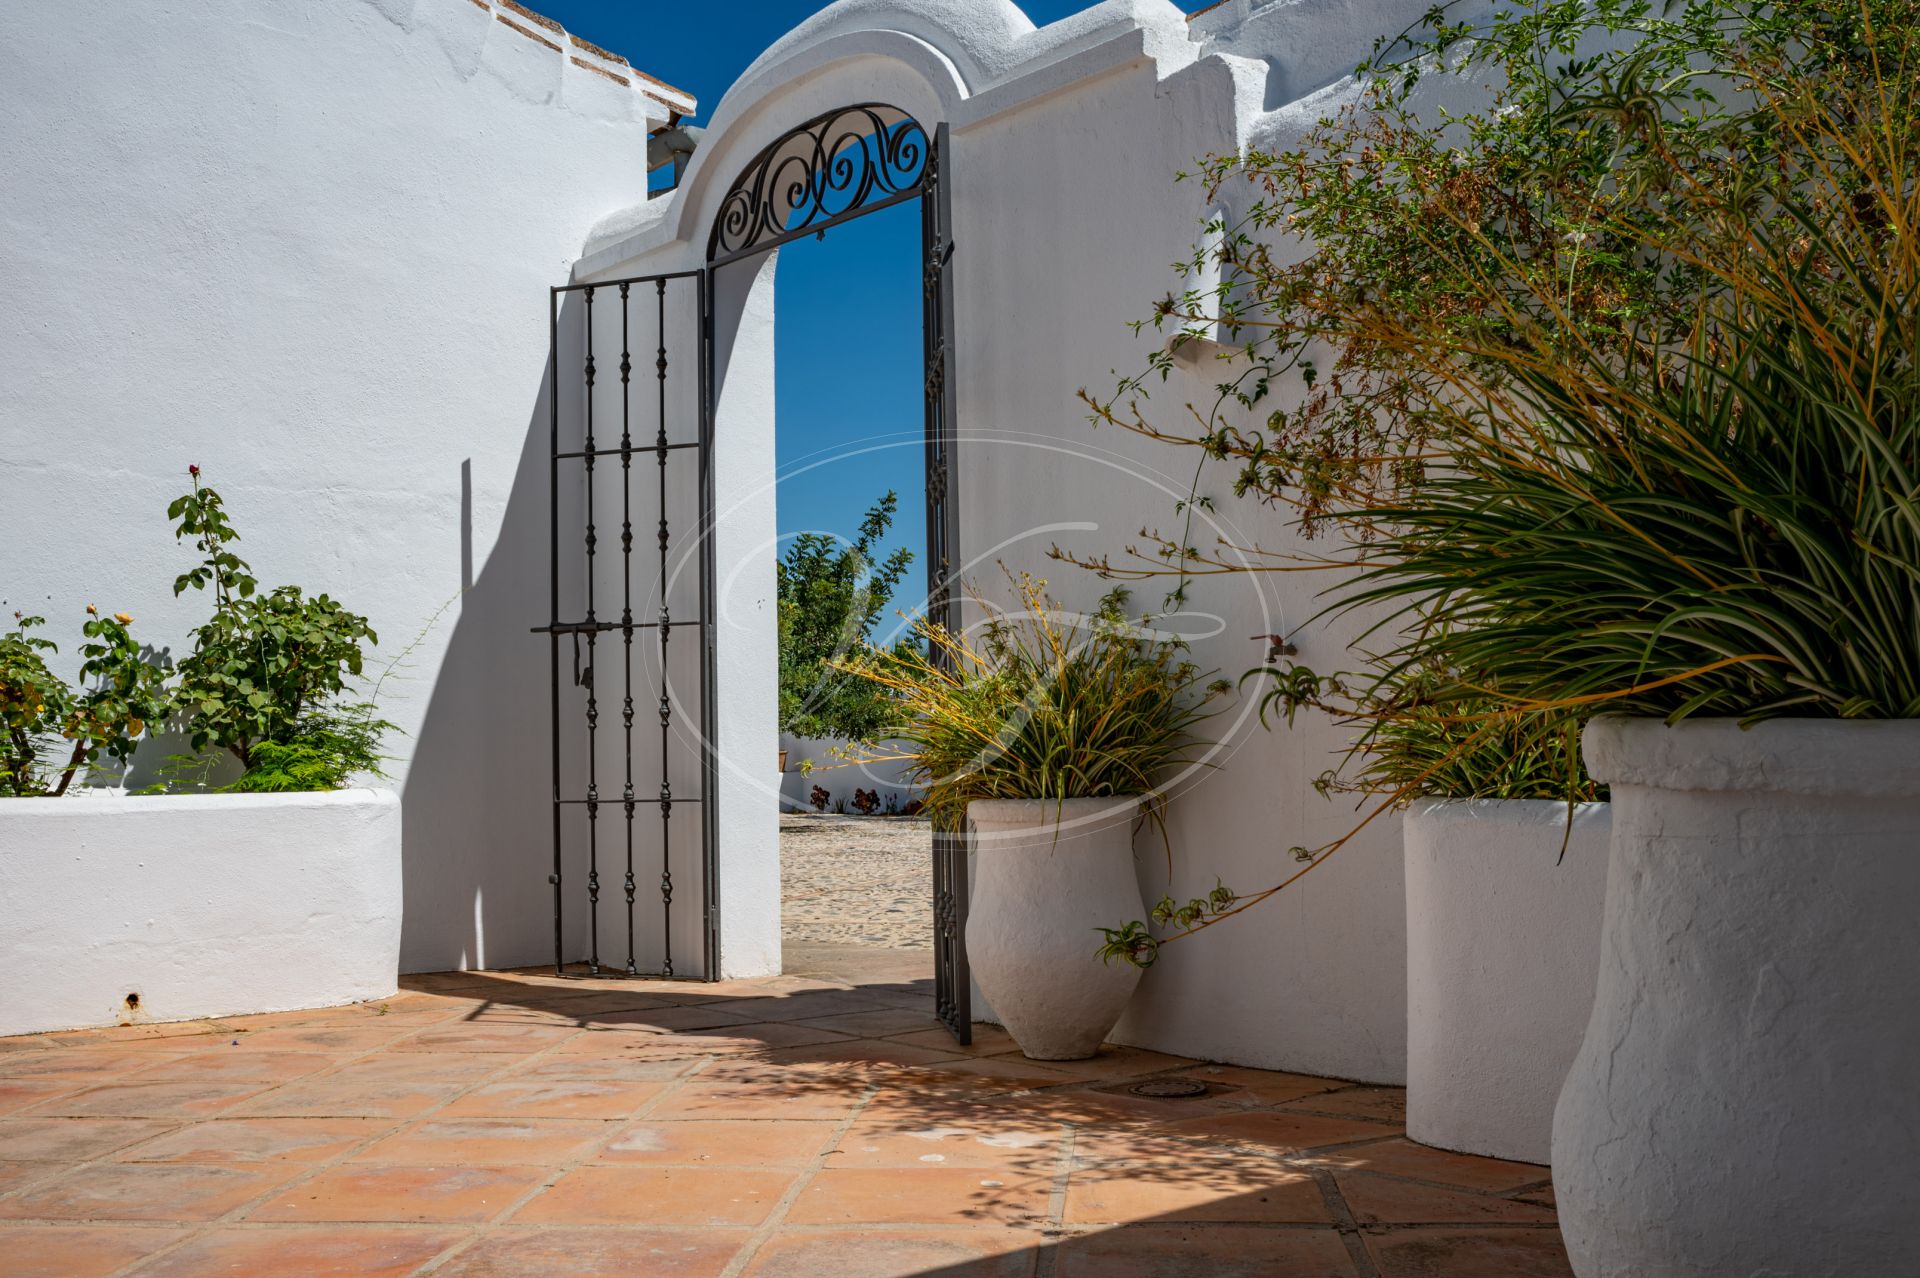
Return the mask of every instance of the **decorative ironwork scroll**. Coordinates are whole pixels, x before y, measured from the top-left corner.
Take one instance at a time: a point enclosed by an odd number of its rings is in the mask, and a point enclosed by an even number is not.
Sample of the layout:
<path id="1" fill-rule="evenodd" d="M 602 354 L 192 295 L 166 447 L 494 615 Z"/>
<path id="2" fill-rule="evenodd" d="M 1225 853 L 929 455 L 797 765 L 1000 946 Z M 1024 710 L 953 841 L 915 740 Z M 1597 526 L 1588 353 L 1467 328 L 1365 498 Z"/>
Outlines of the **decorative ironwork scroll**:
<path id="1" fill-rule="evenodd" d="M 906 112 L 888 105 L 871 103 L 839 108 L 803 123 L 762 150 L 738 177 L 721 203 L 709 242 L 708 259 L 713 265 L 774 247 L 875 206 L 919 195 L 929 153 L 929 138 L 924 128 Z"/>

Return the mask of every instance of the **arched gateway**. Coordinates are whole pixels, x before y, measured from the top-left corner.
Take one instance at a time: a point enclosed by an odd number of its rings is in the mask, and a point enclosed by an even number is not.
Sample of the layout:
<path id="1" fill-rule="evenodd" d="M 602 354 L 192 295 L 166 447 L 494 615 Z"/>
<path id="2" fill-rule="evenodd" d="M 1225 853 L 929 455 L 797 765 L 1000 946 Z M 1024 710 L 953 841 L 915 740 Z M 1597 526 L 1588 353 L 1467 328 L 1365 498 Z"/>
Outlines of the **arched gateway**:
<path id="1" fill-rule="evenodd" d="M 556 971 L 567 971 L 568 912 L 586 911 L 586 972 L 717 978 L 721 971 L 719 777 L 715 627 L 715 298 L 719 271 L 747 269 L 781 246 L 910 199 L 921 199 L 928 617 L 942 625 L 956 623 L 955 379 L 952 375 L 952 215 L 945 166 L 951 153 L 945 123 L 931 131 L 897 106 L 868 101 L 818 113 L 772 140 L 743 167 L 718 203 L 702 264 L 690 269 L 555 287 L 550 302 L 551 536 L 552 615 L 548 626 L 553 714 L 553 897 Z M 971 1038 L 971 1014 L 963 935 L 967 897 L 965 840 L 958 831 L 935 831 L 932 882 L 937 1015 L 963 1044 Z M 675 949 L 675 872 L 691 859 L 699 867 L 699 967 L 693 972 Z M 695 616 L 675 614 L 675 586 L 691 564 L 697 584 Z M 643 962 L 635 914 L 657 908 L 659 943 Z M 674 654 L 692 644 L 698 654 L 697 696 L 676 673 Z M 676 523 L 674 494 L 691 478 L 699 499 L 691 521 Z M 562 491 L 571 482 L 581 491 L 578 528 L 562 530 Z M 635 356 L 652 347 L 652 388 L 635 387 Z M 654 554 L 634 548 L 636 499 L 642 526 L 653 525 Z M 685 379 L 689 352 L 696 386 L 691 401 L 668 384 L 671 372 Z M 691 402 L 696 429 L 676 431 L 676 411 Z M 635 399 L 652 391 L 636 438 Z M 585 754 L 573 759 L 563 745 L 570 728 Z M 562 597 L 576 572 L 580 608 Z M 575 886 L 567 869 L 584 861 L 585 886 Z M 615 926 L 603 936 L 603 901 L 611 905 Z M 618 510 L 616 547 L 601 547 Z"/>

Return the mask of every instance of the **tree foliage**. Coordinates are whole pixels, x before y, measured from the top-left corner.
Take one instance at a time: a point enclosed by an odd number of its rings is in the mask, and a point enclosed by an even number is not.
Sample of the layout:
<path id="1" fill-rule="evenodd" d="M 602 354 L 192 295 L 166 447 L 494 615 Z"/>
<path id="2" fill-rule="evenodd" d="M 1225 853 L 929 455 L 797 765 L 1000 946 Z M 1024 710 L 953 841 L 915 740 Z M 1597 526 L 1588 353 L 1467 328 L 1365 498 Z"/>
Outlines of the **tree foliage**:
<path id="1" fill-rule="evenodd" d="M 852 676 L 833 664 L 869 641 L 914 557 L 910 551 L 899 547 L 876 565 L 875 550 L 890 530 L 898 505 L 897 495 L 890 490 L 867 510 L 855 538 L 849 542 L 824 533 L 800 533 L 776 567 L 778 597 L 780 728 L 799 737 L 836 737 L 869 742 L 884 728 L 892 712 L 885 694 L 874 684 Z"/>

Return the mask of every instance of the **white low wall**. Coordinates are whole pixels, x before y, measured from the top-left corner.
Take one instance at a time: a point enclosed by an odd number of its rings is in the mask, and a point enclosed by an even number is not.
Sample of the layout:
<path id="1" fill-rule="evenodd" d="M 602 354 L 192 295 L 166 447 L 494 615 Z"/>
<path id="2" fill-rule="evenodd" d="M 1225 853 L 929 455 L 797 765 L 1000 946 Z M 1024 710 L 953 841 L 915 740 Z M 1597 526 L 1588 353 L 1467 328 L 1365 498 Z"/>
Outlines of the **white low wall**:
<path id="1" fill-rule="evenodd" d="M 400 798 L 390 790 L 353 790 L 289 795 L 87 796 L 0 803 L 0 1035 L 336 1005 L 393 994 L 397 986 L 402 894 Z"/>
<path id="2" fill-rule="evenodd" d="M 1408 1134 L 1419 1142 L 1459 1151 L 1538 1163 L 1549 1159 L 1555 1101 L 1580 1048 L 1595 995 L 1608 874 L 1609 804 L 1578 804 L 1568 836 L 1568 805 L 1548 800 L 1439 800 L 1414 805 L 1405 822 L 1408 1012 Z"/>

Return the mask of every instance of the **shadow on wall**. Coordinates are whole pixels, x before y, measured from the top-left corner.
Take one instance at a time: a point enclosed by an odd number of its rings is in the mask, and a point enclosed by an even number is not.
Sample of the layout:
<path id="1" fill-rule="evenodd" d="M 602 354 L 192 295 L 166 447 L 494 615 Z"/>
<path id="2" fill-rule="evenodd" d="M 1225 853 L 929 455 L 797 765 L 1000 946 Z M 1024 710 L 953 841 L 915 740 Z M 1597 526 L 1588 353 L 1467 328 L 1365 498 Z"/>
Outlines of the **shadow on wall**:
<path id="1" fill-rule="evenodd" d="M 544 353 L 527 429 L 494 545 L 476 579 L 472 574 L 471 498 L 462 500 L 463 597 L 420 730 L 404 789 L 403 924 L 400 963 L 402 972 L 541 962 L 552 957 L 550 767 L 548 641 L 530 628 L 545 623 L 549 609 L 549 371 Z"/>

